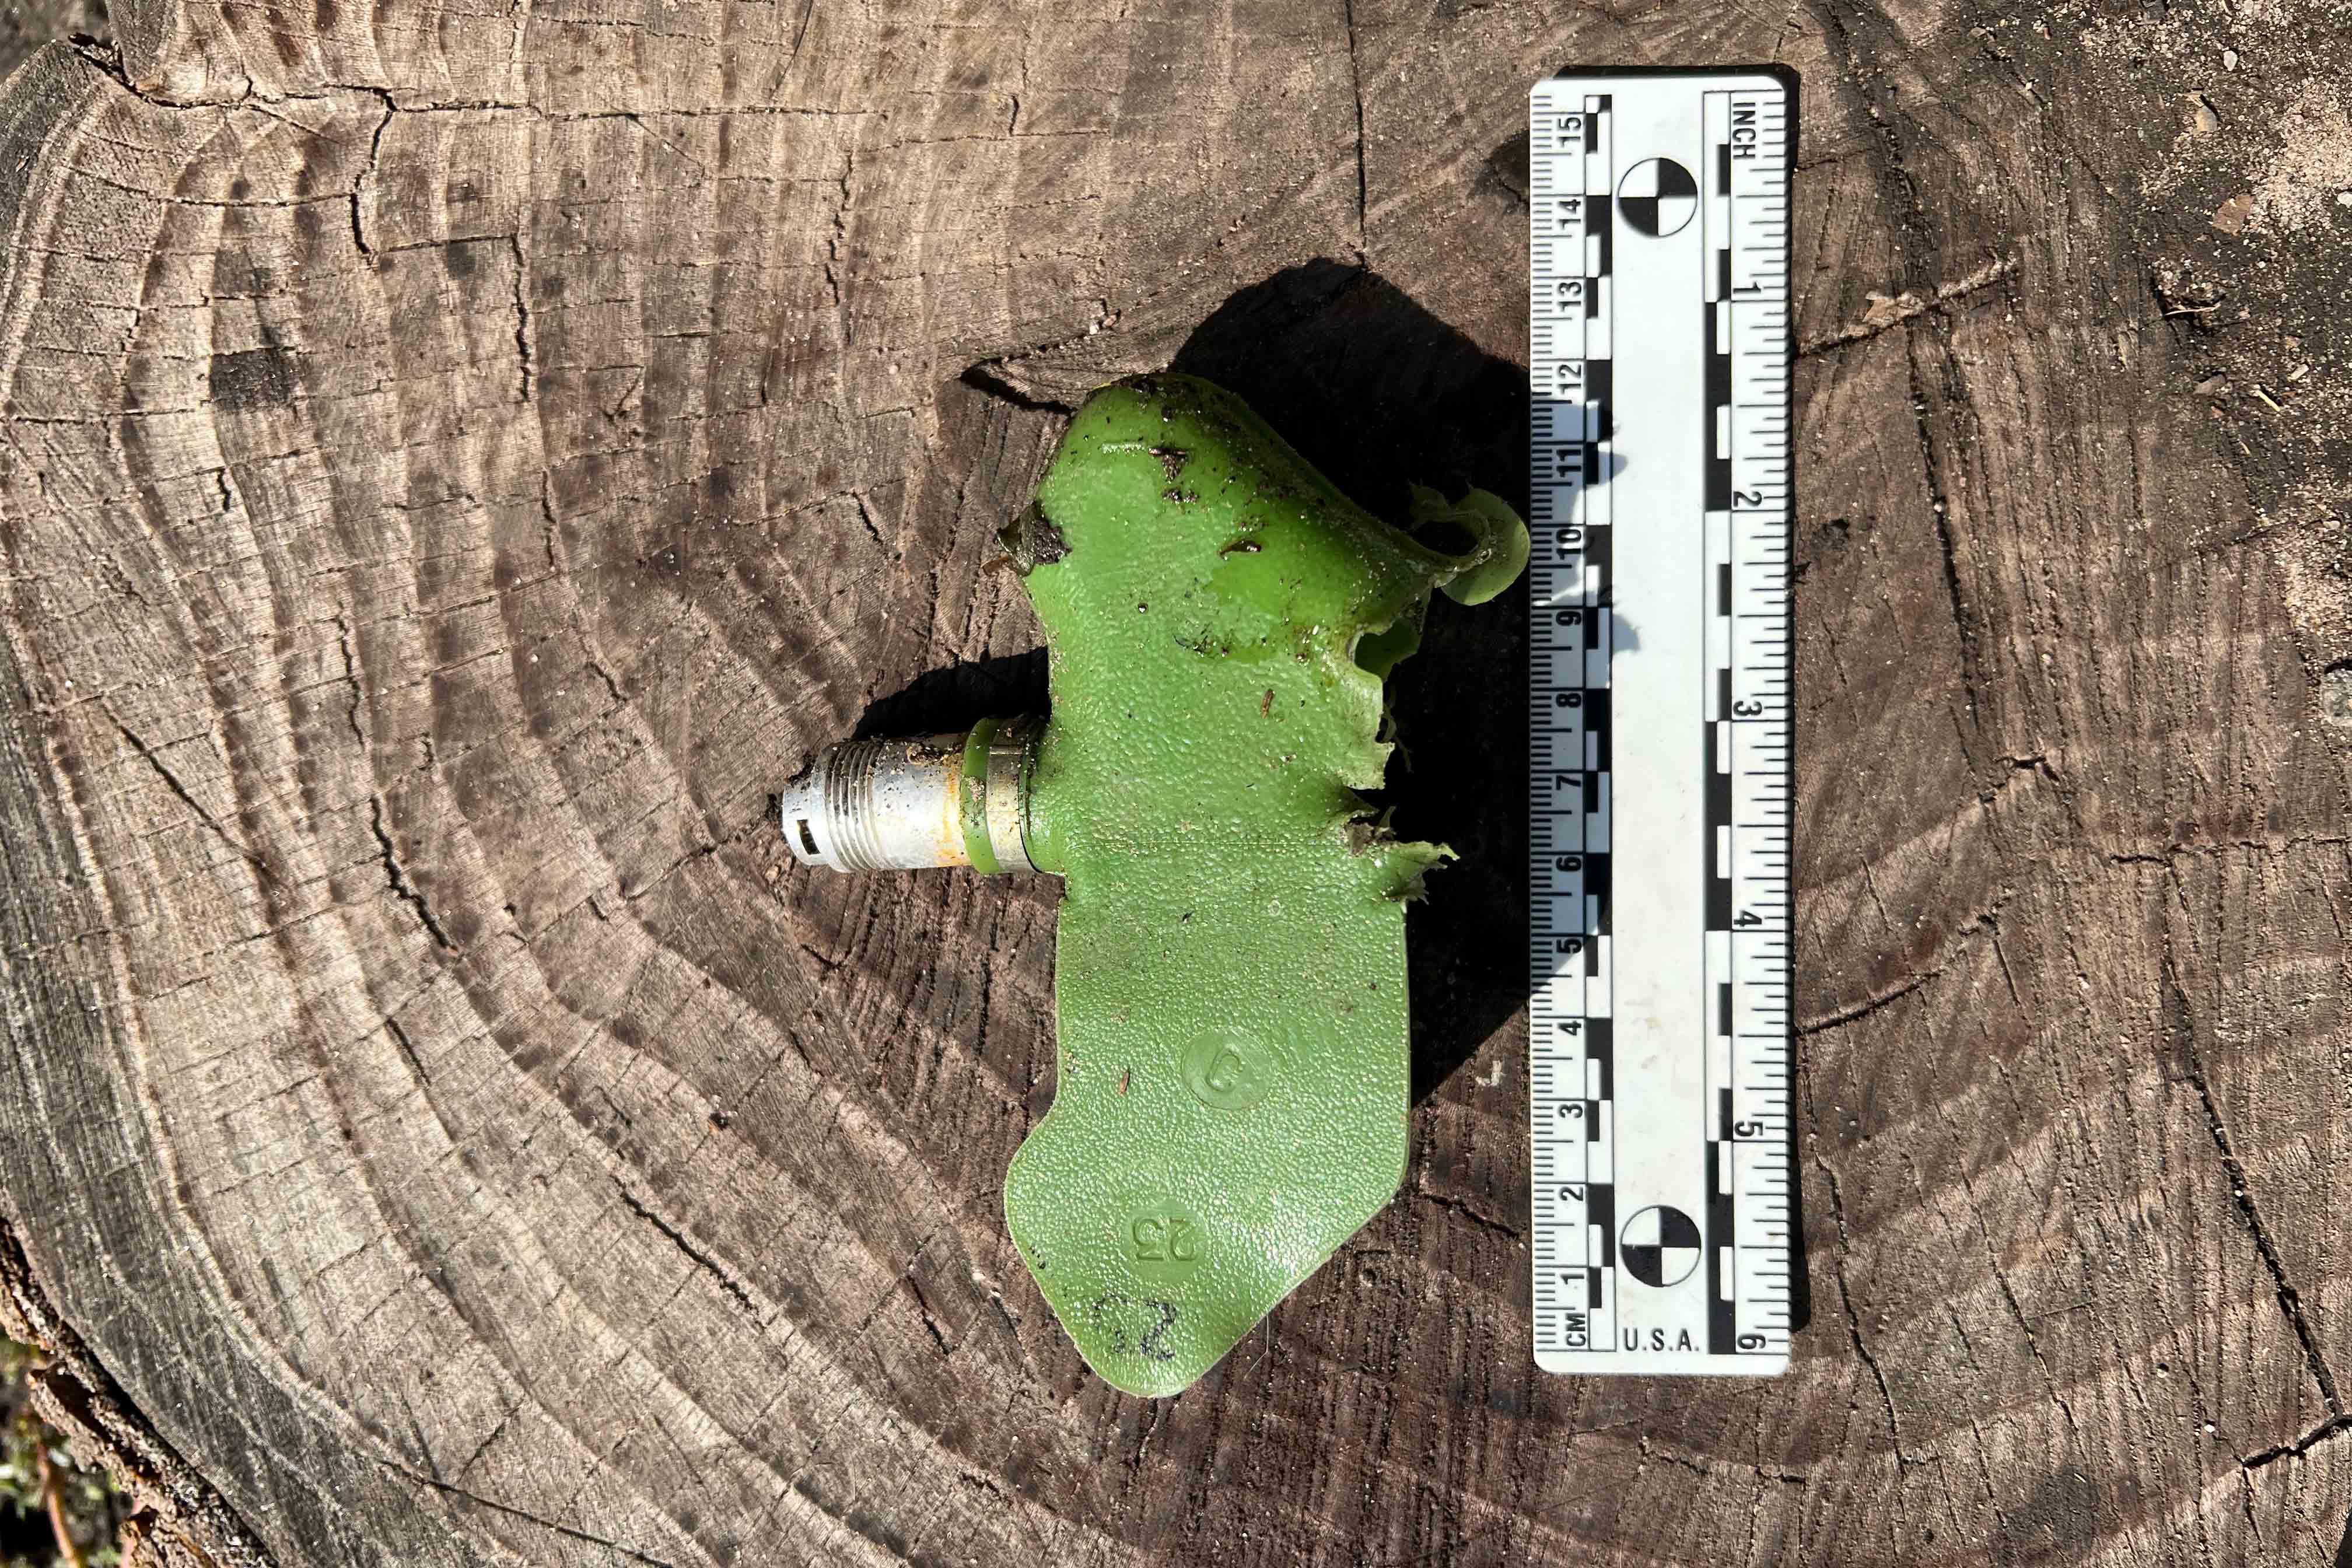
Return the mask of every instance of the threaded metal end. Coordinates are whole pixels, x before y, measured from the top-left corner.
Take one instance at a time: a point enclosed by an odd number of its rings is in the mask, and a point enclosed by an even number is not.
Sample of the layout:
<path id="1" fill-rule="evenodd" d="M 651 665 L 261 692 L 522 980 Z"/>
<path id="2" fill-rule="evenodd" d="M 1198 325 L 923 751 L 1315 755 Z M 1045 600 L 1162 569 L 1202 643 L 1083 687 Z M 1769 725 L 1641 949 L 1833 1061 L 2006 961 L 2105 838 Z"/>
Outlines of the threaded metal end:
<path id="1" fill-rule="evenodd" d="M 885 869 L 888 863 L 877 821 L 879 807 L 875 795 L 885 742 L 866 742 L 847 743 L 835 750 L 824 775 L 823 798 L 833 832 L 835 862 L 845 870 Z"/>
<path id="2" fill-rule="evenodd" d="M 824 750 L 779 796 L 779 821 L 789 848 L 803 864 L 855 871 L 971 866 L 1009 871 L 1033 868 L 1023 844 L 1027 755 L 1035 727 L 1025 720 L 986 723 L 971 734 L 845 742 Z"/>

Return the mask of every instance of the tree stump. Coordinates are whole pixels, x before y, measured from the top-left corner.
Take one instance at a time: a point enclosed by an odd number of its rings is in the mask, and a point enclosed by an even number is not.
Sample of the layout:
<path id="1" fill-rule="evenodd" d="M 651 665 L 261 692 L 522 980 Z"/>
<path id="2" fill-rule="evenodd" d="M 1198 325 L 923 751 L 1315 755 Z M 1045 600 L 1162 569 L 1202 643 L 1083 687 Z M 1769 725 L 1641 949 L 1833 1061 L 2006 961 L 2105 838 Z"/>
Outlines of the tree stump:
<path id="1" fill-rule="evenodd" d="M 0 1321 L 50 1350 L 44 1404 L 134 1483 L 166 1549 L 218 1563 L 2340 1563 L 2352 1489 L 2343 1185 L 2352 1096 L 2347 826 L 2352 702 L 2340 483 L 2352 375 L 2330 317 L 2347 281 L 2343 20 L 2282 0 L 2231 15 L 1817 0 L 1769 14 L 1717 0 L 1621 8 L 1356 3 L 1100 10 L 715 0 L 287 6 L 129 0 L 118 46 L 49 45 L 0 94 L 0 383 L 9 437 L 0 465 Z M 1067 405 L 1103 379 L 1175 363 L 1223 378 L 1375 510 L 1414 479 L 1524 494 L 1526 88 L 1559 65 L 1780 60 L 1805 74 L 1800 212 L 1800 1145 L 1812 1321 L 1776 1382 L 1550 1379 L 1528 1357 L 1520 616 L 1448 613 L 1401 679 L 1400 825 L 1465 849 L 1414 916 L 1417 1104 L 1403 1194 L 1204 1382 L 1173 1401 L 1122 1398 L 1084 1373 L 1003 1236 L 1001 1173 L 1052 1095 L 1052 884 L 1040 879 L 842 878 L 794 867 L 765 816 L 771 792 L 826 741 L 1039 701 L 1038 634 L 991 535 L 1025 500 Z"/>

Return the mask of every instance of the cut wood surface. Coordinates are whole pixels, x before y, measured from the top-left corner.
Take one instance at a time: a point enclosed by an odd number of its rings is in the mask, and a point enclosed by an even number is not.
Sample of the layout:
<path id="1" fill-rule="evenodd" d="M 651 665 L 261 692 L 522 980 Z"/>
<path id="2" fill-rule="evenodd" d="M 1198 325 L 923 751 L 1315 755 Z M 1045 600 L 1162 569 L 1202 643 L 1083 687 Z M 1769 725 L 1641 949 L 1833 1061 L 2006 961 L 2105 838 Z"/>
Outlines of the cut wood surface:
<path id="1" fill-rule="evenodd" d="M 48 1348 L 44 1405 L 137 1485 L 153 1539 L 190 1563 L 2342 1563 L 2352 1495 L 2352 1031 L 2346 940 L 2352 672 L 2342 506 L 2352 372 L 2336 318 L 2352 279 L 2346 20 L 2300 0 L 2127 11 L 1831 0 L 1572 7 L 1364 0 L 1021 9 L 931 0 L 374 0 L 369 6 L 129 0 L 106 43 L 50 44 L 0 91 L 0 1324 Z M 1518 616 L 1440 609 L 1400 689 L 1399 827 L 1464 849 L 1415 914 L 1412 1159 L 1401 1196 L 1204 1382 L 1168 1402 L 1120 1397 L 1084 1372 L 1005 1239 L 999 1182 L 1052 1093 L 1053 882 L 803 871 L 766 819 L 770 794 L 825 742 L 1037 703 L 1039 633 L 993 542 L 1086 388 L 1172 362 L 1234 385 L 1359 499 L 1394 515 L 1407 479 L 1524 493 L 1526 87 L 1559 65 L 1778 60 L 1804 73 L 1799 211 L 1800 1147 L 1811 1321 L 1780 1381 L 1554 1380 L 1529 1362 Z"/>

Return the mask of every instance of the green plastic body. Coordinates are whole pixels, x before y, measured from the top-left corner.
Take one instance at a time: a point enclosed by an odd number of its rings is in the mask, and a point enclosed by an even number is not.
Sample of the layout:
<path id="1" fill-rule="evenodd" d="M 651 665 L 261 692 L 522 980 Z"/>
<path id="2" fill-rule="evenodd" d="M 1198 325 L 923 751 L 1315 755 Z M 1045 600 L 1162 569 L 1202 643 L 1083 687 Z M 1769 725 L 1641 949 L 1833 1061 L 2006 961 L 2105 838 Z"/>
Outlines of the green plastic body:
<path id="1" fill-rule="evenodd" d="M 1486 597 L 1507 584 L 1526 560 L 1525 531 L 1503 504 L 1473 491 L 1471 517 L 1424 492 L 1418 509 L 1484 536 L 1469 556 L 1440 554 L 1352 504 L 1235 398 L 1200 380 L 1168 374 L 1119 383 L 1096 393 L 1075 416 L 1031 509 L 1005 536 L 1048 638 L 1052 713 L 1035 756 L 1026 807 L 1030 858 L 1066 879 L 1056 958 L 1059 1079 L 1054 1106 L 1019 1151 L 1005 1181 L 1007 1225 L 1042 1292 L 1094 1371 L 1126 1392 L 1171 1394 L 1204 1373 L 1394 1194 L 1406 1161 L 1409 1041 L 1403 907 L 1444 847 L 1395 840 L 1355 793 L 1380 785 L 1387 758 L 1381 674 L 1413 644 L 1431 587 L 1465 577 Z"/>

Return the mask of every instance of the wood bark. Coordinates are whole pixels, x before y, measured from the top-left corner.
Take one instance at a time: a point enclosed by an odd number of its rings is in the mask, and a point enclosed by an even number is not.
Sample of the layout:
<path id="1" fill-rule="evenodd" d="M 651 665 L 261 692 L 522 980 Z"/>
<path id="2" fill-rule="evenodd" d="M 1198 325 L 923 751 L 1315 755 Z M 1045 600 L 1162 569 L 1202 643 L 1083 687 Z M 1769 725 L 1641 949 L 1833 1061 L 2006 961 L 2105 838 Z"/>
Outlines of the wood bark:
<path id="1" fill-rule="evenodd" d="M 193 1562 L 304 1563 L 2340 1563 L 2352 1491 L 2352 1279 L 2341 1215 L 2352 1104 L 2346 926 L 2351 692 L 2340 479 L 2352 372 L 2325 330 L 2347 281 L 2341 20 L 2292 0 L 2213 13 L 1829 0 L 1580 7 L 1352 0 L 1106 8 L 788 0 L 131 2 L 113 45 L 49 45 L 0 91 L 0 1318 L 51 1349 L 44 1401 L 140 1487 L 157 1541 Z M 1171 361 L 1224 379 L 1376 509 L 1413 479 L 1524 494 L 1526 87 L 1558 65 L 1778 59 L 1805 74 L 1800 212 L 1801 1158 L 1812 1321 L 1780 1381 L 1553 1380 L 1529 1363 L 1517 617 L 1440 610 L 1402 686 L 1401 825 L 1465 849 L 1413 918 L 1417 1103 L 1403 1194 L 1221 1367 L 1178 1400 L 1129 1400 L 1085 1374 L 1004 1238 L 998 1182 L 1051 1093 L 1052 883 L 941 874 L 855 879 L 795 868 L 764 816 L 771 790 L 833 738 L 1035 703 L 1037 631 L 992 542 L 1087 387 Z"/>

